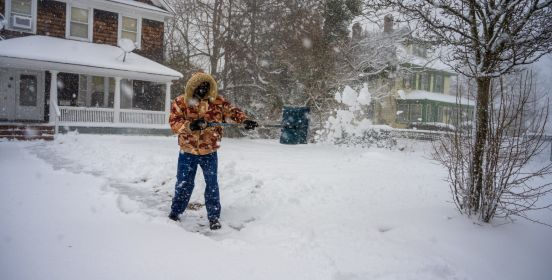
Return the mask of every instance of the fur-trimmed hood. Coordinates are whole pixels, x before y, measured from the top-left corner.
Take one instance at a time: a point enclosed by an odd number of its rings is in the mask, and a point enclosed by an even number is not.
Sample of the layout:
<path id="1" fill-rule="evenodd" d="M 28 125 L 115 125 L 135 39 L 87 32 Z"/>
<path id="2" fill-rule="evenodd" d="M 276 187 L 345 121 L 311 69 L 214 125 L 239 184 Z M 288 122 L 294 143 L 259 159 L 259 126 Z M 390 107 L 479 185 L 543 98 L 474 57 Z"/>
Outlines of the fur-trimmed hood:
<path id="1" fill-rule="evenodd" d="M 215 80 L 212 76 L 206 73 L 202 72 L 195 72 L 192 76 L 187 82 L 185 90 L 185 100 L 188 101 L 192 98 L 194 91 L 201 83 L 206 82 L 210 83 L 210 90 L 207 95 L 207 99 L 208 99 L 212 102 L 217 98 L 218 92 L 217 82 Z"/>

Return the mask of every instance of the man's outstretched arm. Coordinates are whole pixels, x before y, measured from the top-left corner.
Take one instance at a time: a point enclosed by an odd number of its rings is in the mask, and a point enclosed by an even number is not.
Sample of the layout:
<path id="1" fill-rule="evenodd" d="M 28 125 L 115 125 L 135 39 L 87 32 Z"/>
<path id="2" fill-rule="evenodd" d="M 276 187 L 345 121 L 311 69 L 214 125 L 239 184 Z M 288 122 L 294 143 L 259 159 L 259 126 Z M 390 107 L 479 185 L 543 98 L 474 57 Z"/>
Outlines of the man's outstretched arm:
<path id="1" fill-rule="evenodd" d="M 174 133 L 178 134 L 186 132 L 191 133 L 190 126 L 190 120 L 187 119 L 185 108 L 187 106 L 184 99 L 179 96 L 173 101 L 171 105 L 171 109 L 169 117 L 169 122 L 171 129 Z"/>
<path id="2" fill-rule="evenodd" d="M 243 123 L 247 118 L 246 114 L 240 109 L 234 106 L 229 102 L 224 99 L 222 99 L 222 104 L 224 120 L 227 122 Z"/>

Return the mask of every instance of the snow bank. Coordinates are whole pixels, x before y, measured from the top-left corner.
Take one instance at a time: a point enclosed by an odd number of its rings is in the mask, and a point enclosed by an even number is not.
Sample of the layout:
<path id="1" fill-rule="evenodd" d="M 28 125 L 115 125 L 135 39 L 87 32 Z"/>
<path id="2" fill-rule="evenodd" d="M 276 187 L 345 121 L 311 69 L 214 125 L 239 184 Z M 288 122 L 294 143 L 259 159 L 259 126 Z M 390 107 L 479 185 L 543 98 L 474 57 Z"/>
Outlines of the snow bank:
<path id="1" fill-rule="evenodd" d="M 396 144 L 396 140 L 391 137 L 390 131 L 379 126 L 374 126 L 369 117 L 370 104 L 372 99 L 371 94 L 368 89 L 368 85 L 364 84 L 363 88 L 358 92 L 347 85 L 342 92 L 336 92 L 335 96 L 335 100 L 343 105 L 343 109 L 339 109 L 335 110 L 334 114 L 328 118 L 323 129 L 317 131 L 316 140 L 323 143 L 329 143 L 341 145 L 367 147 L 375 144 L 379 147 L 393 148 Z"/>

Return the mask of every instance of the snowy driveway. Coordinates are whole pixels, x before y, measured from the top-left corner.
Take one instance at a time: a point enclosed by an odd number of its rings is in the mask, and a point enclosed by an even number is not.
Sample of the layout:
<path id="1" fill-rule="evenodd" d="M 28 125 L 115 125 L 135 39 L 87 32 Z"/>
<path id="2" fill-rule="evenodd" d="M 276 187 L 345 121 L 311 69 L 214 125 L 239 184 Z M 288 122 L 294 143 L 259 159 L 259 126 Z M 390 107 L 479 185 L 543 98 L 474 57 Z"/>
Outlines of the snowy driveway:
<path id="1" fill-rule="evenodd" d="M 51 142 L 0 142 L 0 279 L 342 279 L 550 279 L 552 272 L 548 262 L 552 258 L 551 229 L 524 222 L 497 227 L 475 225 L 469 220 L 458 215 L 449 201 L 448 187 L 442 180 L 445 171 L 426 158 L 429 147 L 425 145 L 408 146 L 405 151 L 349 149 L 317 145 L 285 146 L 273 141 L 234 139 L 225 139 L 219 152 L 219 172 L 223 210 L 222 214 L 223 230 L 215 233 L 206 232 L 198 225 L 204 223 L 205 210 L 187 211 L 181 225 L 166 220 L 174 185 L 177 154 L 176 137 L 159 137 L 64 135 Z M 204 185 L 199 174 L 192 201 L 201 203 Z"/>

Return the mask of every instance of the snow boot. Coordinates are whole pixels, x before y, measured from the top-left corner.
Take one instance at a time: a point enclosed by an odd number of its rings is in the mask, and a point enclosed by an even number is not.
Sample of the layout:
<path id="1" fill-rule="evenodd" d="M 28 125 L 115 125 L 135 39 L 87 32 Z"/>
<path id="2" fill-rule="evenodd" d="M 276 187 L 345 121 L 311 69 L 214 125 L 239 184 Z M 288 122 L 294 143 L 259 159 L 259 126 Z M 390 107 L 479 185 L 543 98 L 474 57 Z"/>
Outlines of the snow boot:
<path id="1" fill-rule="evenodd" d="M 180 219 L 177 214 L 171 213 L 170 213 L 168 217 L 170 219 L 174 221 L 179 222 L 180 220 Z"/>
<path id="2" fill-rule="evenodd" d="M 219 219 L 214 219 L 209 221 L 211 231 L 212 230 L 217 230 L 221 228 L 221 225 L 219 221 L 217 220 Z"/>

